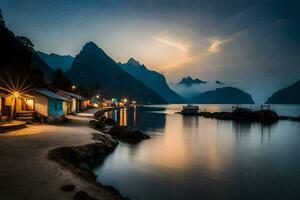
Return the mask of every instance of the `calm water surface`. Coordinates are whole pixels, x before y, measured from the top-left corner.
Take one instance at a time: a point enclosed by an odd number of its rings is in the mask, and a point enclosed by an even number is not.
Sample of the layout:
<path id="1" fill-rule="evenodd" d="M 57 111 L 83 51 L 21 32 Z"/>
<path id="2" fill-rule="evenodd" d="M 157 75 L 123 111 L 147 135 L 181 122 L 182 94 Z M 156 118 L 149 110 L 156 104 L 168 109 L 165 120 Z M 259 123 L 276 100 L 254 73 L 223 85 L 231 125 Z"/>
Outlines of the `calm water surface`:
<path id="1" fill-rule="evenodd" d="M 140 107 L 108 113 L 108 115 L 114 118 L 121 124 L 136 127 L 150 135 L 151 139 L 135 145 L 121 143 L 112 154 L 108 156 L 102 165 L 94 169 L 101 183 L 114 186 L 125 196 L 135 200 L 165 200 L 176 199 L 180 200 L 193 199 L 300 199 L 300 122 L 283 121 L 270 125 L 263 125 L 259 123 L 241 123 L 196 117 L 173 114 L 181 109 L 181 105 L 162 106 Z M 271 107 L 282 115 L 300 115 L 300 106 L 292 106 L 278 105 Z M 231 106 L 215 105 L 206 105 L 201 108 L 211 111 L 231 110 Z"/>

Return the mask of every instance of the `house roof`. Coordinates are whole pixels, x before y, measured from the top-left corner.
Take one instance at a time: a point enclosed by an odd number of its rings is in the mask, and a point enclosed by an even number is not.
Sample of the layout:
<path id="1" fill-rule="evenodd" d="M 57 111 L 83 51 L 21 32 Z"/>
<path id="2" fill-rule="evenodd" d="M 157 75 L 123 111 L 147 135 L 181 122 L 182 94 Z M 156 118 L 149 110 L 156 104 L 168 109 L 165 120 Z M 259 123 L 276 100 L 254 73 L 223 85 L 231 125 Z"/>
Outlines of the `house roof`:
<path id="1" fill-rule="evenodd" d="M 61 96 L 49 90 L 40 88 L 38 89 L 33 89 L 32 91 L 36 93 L 40 94 L 49 98 L 54 99 L 65 101 L 68 101 L 68 99 Z"/>
<path id="2" fill-rule="evenodd" d="M 58 90 L 59 95 L 60 94 L 69 96 L 75 98 L 79 100 L 84 100 L 85 98 L 79 95 L 69 92 L 64 91 L 62 90 Z"/>

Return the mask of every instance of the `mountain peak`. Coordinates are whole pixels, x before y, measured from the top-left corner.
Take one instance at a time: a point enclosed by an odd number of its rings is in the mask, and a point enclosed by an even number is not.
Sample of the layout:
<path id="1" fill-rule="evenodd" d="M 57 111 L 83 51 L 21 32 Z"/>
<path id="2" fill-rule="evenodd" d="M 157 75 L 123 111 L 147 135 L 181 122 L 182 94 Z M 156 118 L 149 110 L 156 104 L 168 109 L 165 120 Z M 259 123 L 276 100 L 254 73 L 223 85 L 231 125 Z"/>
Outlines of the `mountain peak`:
<path id="1" fill-rule="evenodd" d="M 138 61 L 133 58 L 130 58 L 127 62 L 128 65 L 137 66 L 141 66 L 141 65 Z"/>
<path id="2" fill-rule="evenodd" d="M 90 41 L 91 42 L 87 42 L 83 47 L 83 49 L 89 49 L 94 50 L 95 49 L 99 49 L 99 48 L 94 42 Z"/>
<path id="3" fill-rule="evenodd" d="M 180 84 L 188 86 L 192 86 L 194 84 L 205 84 L 208 82 L 199 79 L 197 78 L 193 79 L 192 77 L 188 76 L 183 78 L 182 79 L 178 84 Z"/>

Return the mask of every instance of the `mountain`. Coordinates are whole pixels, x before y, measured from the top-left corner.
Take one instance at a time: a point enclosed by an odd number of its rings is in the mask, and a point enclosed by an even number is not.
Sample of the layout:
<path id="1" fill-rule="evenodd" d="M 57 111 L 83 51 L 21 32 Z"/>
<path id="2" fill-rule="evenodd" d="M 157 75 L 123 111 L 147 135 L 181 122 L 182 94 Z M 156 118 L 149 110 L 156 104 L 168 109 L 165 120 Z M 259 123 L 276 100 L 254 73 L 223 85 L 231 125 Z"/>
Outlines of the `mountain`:
<path id="1" fill-rule="evenodd" d="M 88 42 L 90 43 L 85 44 L 83 48 L 80 53 L 76 56 L 72 65 L 70 69 L 66 73 L 70 80 L 77 84 L 81 85 L 87 89 L 88 89 L 91 94 L 100 94 L 102 98 L 111 98 L 115 97 L 120 99 L 125 97 L 131 100 L 135 100 L 139 103 L 163 104 L 168 103 L 163 99 L 159 95 L 149 88 L 143 83 L 126 72 L 111 58 L 100 48 L 93 42 Z"/>
<path id="2" fill-rule="evenodd" d="M 145 65 L 141 64 L 137 61 L 132 58 L 130 58 L 127 63 L 121 64 L 119 64 L 122 68 L 124 70 L 134 77 L 142 82 L 147 86 L 153 90 L 163 98 L 169 103 L 182 103 L 186 102 L 186 100 L 169 88 L 169 87 L 164 76 L 158 72 L 147 69 Z"/>
<path id="3" fill-rule="evenodd" d="M 0 15 L 0 65 L 1 69 L 0 72 L 0 78 L 5 79 L 9 79 L 22 81 L 26 79 L 28 82 L 34 86 L 44 86 L 45 82 L 50 82 L 52 76 L 54 72 L 48 65 L 37 56 L 33 49 L 33 45 L 29 39 L 21 36 L 17 36 L 11 31 L 7 28 L 3 19 Z"/>
<path id="4" fill-rule="evenodd" d="M 223 85 L 224 83 L 218 80 L 214 83 L 217 84 Z"/>
<path id="5" fill-rule="evenodd" d="M 198 78 L 194 79 L 189 76 L 188 77 L 184 77 L 178 84 L 180 85 L 184 85 L 189 87 L 193 85 L 194 84 L 205 84 L 208 82 L 204 81 L 203 81 L 199 79 Z"/>
<path id="6" fill-rule="evenodd" d="M 300 104 L 300 80 L 297 81 L 297 82 L 290 86 L 280 90 L 276 92 L 270 97 L 268 99 L 266 102 L 268 104 Z"/>
<path id="7" fill-rule="evenodd" d="M 248 94 L 241 90 L 236 88 L 230 87 L 225 87 L 221 88 L 218 88 L 215 90 L 205 92 L 196 96 L 191 99 L 191 102 L 195 103 L 206 104 L 254 104 L 254 102 L 250 94 Z"/>
<path id="8" fill-rule="evenodd" d="M 37 55 L 43 60 L 54 70 L 58 69 L 59 68 L 64 72 L 68 70 L 71 66 L 75 58 L 69 55 L 63 55 L 53 54 L 55 53 L 48 54 L 38 51 L 36 51 Z"/>

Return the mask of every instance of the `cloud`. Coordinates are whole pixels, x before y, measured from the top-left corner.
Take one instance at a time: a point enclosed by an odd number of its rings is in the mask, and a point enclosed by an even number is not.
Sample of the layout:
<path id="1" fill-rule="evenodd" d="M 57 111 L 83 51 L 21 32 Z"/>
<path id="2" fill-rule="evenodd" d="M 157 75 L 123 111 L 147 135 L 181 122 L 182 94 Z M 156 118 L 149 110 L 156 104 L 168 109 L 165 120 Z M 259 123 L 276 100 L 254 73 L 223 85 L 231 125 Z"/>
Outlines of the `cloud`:
<path id="1" fill-rule="evenodd" d="M 155 40 L 162 43 L 175 48 L 179 50 L 183 53 L 187 53 L 189 49 L 188 45 L 187 44 L 173 38 L 172 37 L 167 31 L 161 31 L 163 32 L 159 33 L 158 37 L 155 38 Z"/>
<path id="2" fill-rule="evenodd" d="M 167 66 L 161 66 L 166 70 L 167 70 L 171 68 L 176 68 L 182 66 L 187 63 L 192 61 L 194 56 L 195 52 L 192 51 L 191 43 L 189 40 L 179 36 L 175 36 L 175 34 L 171 34 L 167 31 L 165 30 L 161 32 L 160 32 L 156 38 L 155 36 L 155 41 L 156 41 L 164 45 L 166 45 L 177 50 L 177 55 L 174 56 L 174 60 L 170 61 Z"/>
<path id="3" fill-rule="evenodd" d="M 208 49 L 207 52 L 210 53 L 218 53 L 220 51 L 221 47 L 221 45 L 222 45 L 230 41 L 230 39 L 221 40 L 217 39 L 213 39 L 212 41 L 211 39 L 211 44 Z"/>

